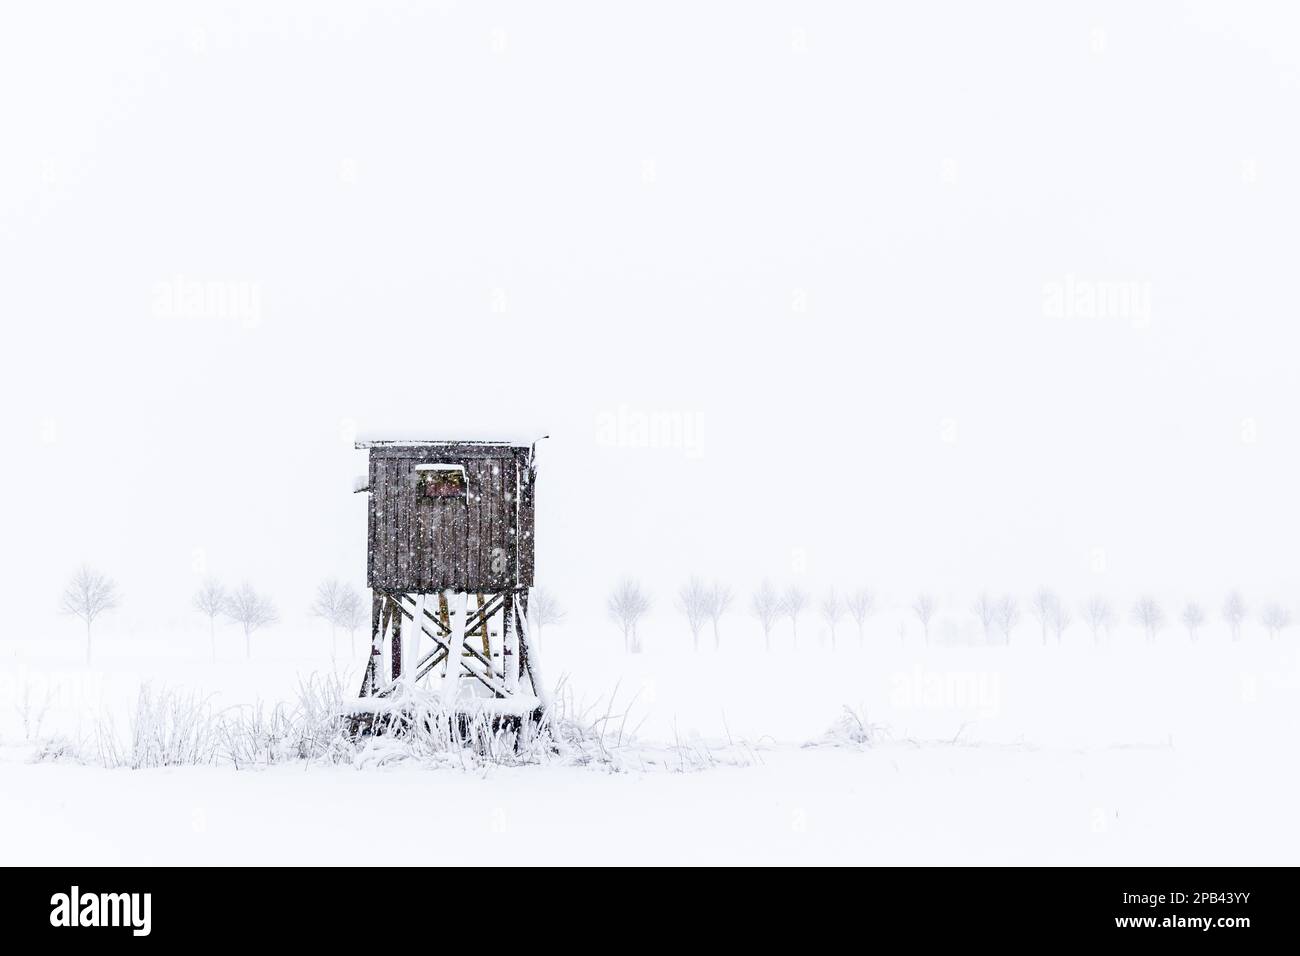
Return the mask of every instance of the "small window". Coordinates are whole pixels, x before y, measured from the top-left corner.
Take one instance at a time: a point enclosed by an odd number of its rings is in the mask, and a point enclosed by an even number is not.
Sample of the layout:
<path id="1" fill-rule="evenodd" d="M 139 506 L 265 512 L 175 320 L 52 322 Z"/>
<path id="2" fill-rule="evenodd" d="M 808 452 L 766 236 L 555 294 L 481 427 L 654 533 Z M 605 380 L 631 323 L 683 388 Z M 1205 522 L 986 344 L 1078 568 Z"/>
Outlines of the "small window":
<path id="1" fill-rule="evenodd" d="M 451 464 L 422 464 L 415 467 L 417 499 L 454 498 L 465 498 L 467 490 L 465 471 L 464 466 Z"/>

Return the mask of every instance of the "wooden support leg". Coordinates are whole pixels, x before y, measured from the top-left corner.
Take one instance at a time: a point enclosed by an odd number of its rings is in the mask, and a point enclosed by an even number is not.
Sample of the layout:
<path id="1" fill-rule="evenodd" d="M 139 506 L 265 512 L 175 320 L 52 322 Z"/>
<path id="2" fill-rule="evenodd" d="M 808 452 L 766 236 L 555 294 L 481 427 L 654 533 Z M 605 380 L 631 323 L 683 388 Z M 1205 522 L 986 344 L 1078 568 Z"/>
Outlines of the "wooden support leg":
<path id="1" fill-rule="evenodd" d="M 530 591 L 527 589 L 515 593 L 519 616 L 526 622 L 529 621 L 529 601 Z"/>
<path id="2" fill-rule="evenodd" d="M 534 692 L 544 708 L 549 708 L 550 704 L 549 692 L 541 675 L 539 660 L 536 647 L 532 640 L 525 611 L 527 599 L 526 591 L 522 596 L 516 595 L 520 635 L 521 661 L 525 663 L 527 676 Z"/>
<path id="3" fill-rule="evenodd" d="M 506 692 L 512 695 L 517 692 L 519 679 L 519 648 L 515 625 L 514 605 L 510 595 L 506 595 L 506 599 L 503 611 L 502 641 L 503 645 L 503 666 Z"/>
<path id="4" fill-rule="evenodd" d="M 426 596 L 422 593 L 415 596 L 415 607 L 412 620 L 413 625 L 402 648 L 402 671 L 406 683 L 413 684 L 416 676 L 416 664 L 419 659 L 421 625 L 424 619 L 424 611 Z"/>
<path id="5" fill-rule="evenodd" d="M 484 656 L 491 660 L 492 658 L 492 650 L 489 633 L 489 625 L 487 616 L 483 614 L 486 602 L 484 595 L 480 592 L 477 596 L 477 607 L 480 618 L 480 631 L 482 642 L 482 649 Z"/>
<path id="6" fill-rule="evenodd" d="M 451 632 L 448 642 L 448 652 L 446 666 L 443 673 L 441 694 L 445 704 L 449 706 L 455 699 L 459 686 L 459 675 L 462 669 L 462 658 L 465 641 L 465 630 L 468 596 L 466 592 L 452 593 L 447 603 L 454 602 L 454 611 L 451 622 Z"/>
<path id="7" fill-rule="evenodd" d="M 391 678 L 395 681 L 401 676 L 402 660 L 402 637 L 401 633 L 402 615 L 399 607 L 394 607 L 391 614 L 391 637 L 390 644 Z"/>
<path id="8" fill-rule="evenodd" d="M 378 590 L 373 590 L 372 595 L 372 622 L 370 652 L 365 668 L 360 696 L 370 696 L 375 693 L 382 662 L 382 642 L 388 605 L 384 595 Z"/>
<path id="9" fill-rule="evenodd" d="M 491 612 L 483 615 L 484 636 L 488 643 L 489 650 L 487 656 L 491 664 L 492 672 L 499 676 L 504 674 L 502 655 L 502 636 L 499 630 L 495 631 L 491 630 L 491 623 L 496 614 L 496 610 L 491 610 Z M 491 605 L 491 599 L 489 595 L 487 604 Z"/>

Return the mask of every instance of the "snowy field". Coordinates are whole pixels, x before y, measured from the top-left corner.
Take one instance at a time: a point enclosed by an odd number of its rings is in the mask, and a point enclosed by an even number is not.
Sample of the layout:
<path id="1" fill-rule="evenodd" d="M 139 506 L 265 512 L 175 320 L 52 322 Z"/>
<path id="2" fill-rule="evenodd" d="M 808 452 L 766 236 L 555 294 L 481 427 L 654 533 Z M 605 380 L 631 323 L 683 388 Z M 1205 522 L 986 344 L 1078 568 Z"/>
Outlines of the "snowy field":
<path id="1" fill-rule="evenodd" d="M 564 682 L 573 716 L 615 714 L 627 737 L 618 766 L 574 766 L 557 759 L 529 766 L 435 766 L 410 760 L 363 766 L 292 762 L 239 771 L 228 765 L 112 770 L 93 765 L 97 724 L 107 713 L 122 727 L 141 683 L 203 692 L 215 710 L 293 699 L 299 678 L 337 669 L 352 688 L 357 668 L 333 664 L 322 629 L 274 629 L 256 637 L 251 663 L 232 629 L 220 629 L 215 665 L 204 633 L 186 629 L 182 639 L 133 639 L 104 627 L 91 669 L 73 628 L 0 645 L 0 853 L 7 864 L 120 864 L 371 863 L 379 841 L 403 840 L 405 853 L 423 863 L 818 863 L 1279 864 L 1294 861 L 1300 849 L 1293 760 L 1300 719 L 1295 643 L 1256 636 L 1236 644 L 1215 633 L 1193 644 L 1170 629 L 1153 646 L 1123 629 L 1097 647 L 1081 632 L 1044 647 L 1026 626 L 1009 647 L 937 641 L 927 648 L 915 630 L 902 640 L 883 614 L 862 645 L 843 633 L 835 650 L 814 629 L 797 655 L 787 635 L 765 654 L 737 619 L 730 644 L 696 653 L 666 618 L 642 655 L 628 655 L 608 627 L 597 641 L 580 641 L 572 625 L 545 635 L 542 651 L 549 679 Z M 42 740 L 67 739 L 79 755 L 33 763 Z"/>

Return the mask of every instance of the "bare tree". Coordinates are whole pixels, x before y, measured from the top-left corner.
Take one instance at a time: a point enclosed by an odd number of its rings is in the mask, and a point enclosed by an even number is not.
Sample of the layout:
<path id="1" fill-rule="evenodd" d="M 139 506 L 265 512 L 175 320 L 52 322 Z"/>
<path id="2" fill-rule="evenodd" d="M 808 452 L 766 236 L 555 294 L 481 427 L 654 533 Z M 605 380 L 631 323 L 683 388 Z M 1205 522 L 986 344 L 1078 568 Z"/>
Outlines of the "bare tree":
<path id="1" fill-rule="evenodd" d="M 720 634 L 719 623 L 721 618 L 730 608 L 733 602 L 734 596 L 730 587 L 715 581 L 707 593 L 707 612 L 712 624 L 713 633 L 715 640 L 715 650 L 720 650 Z"/>
<path id="2" fill-rule="evenodd" d="M 1099 636 L 1102 628 L 1108 628 L 1113 620 L 1114 613 L 1110 601 L 1101 594 L 1093 594 L 1082 605 L 1083 618 L 1091 631 L 1095 643 L 1099 643 Z"/>
<path id="3" fill-rule="evenodd" d="M 1277 602 L 1271 602 L 1265 606 L 1261 612 L 1260 620 L 1267 630 L 1271 639 L 1276 639 L 1281 631 L 1290 626 L 1292 619 L 1290 611 Z"/>
<path id="4" fill-rule="evenodd" d="M 608 614 L 622 627 L 626 650 L 632 653 L 641 653 L 642 647 L 636 632 L 637 623 L 648 611 L 651 605 L 650 598 L 643 590 L 638 582 L 630 578 L 624 578 L 610 594 L 607 601 Z"/>
<path id="5" fill-rule="evenodd" d="M 1021 613 L 1017 599 L 1013 596 L 1008 594 L 998 600 L 995 607 L 995 614 L 997 626 L 1002 635 L 1006 644 L 1010 644 L 1011 631 L 1021 622 Z"/>
<path id="6" fill-rule="evenodd" d="M 1041 587 L 1031 596 L 1030 607 L 1031 612 L 1040 625 L 1042 643 L 1046 645 L 1048 641 L 1048 633 L 1059 610 L 1061 603 L 1059 596 L 1051 590 L 1045 587 Z"/>
<path id="7" fill-rule="evenodd" d="M 217 617 L 223 614 L 227 597 L 223 586 L 213 578 L 207 578 L 193 597 L 193 607 L 209 619 L 211 654 L 214 663 L 216 659 L 215 630 L 215 621 Z"/>
<path id="8" fill-rule="evenodd" d="M 797 621 L 799 616 L 807 606 L 809 598 L 807 592 L 796 585 L 790 585 L 783 594 L 780 601 L 782 615 L 789 618 L 791 622 L 794 645 L 797 649 Z"/>
<path id="9" fill-rule="evenodd" d="M 535 629 L 539 638 L 544 627 L 561 624 L 567 615 L 567 611 L 561 606 L 555 596 L 549 589 L 538 587 L 533 592 L 530 598 L 528 609 L 529 618 Z"/>
<path id="10" fill-rule="evenodd" d="M 982 627 L 986 643 L 992 643 L 992 636 L 994 627 L 997 621 L 997 602 L 986 589 L 980 593 L 972 607 Z"/>
<path id="11" fill-rule="evenodd" d="M 344 588 L 339 605 L 338 625 L 348 632 L 350 641 L 350 657 L 355 658 L 355 633 L 365 622 L 366 617 L 364 605 L 361 595 L 355 587 L 349 585 Z"/>
<path id="12" fill-rule="evenodd" d="M 782 603 L 775 590 L 769 581 L 765 580 L 753 594 L 751 600 L 751 611 L 759 621 L 763 631 L 765 643 L 765 649 L 770 652 L 771 648 L 771 630 L 776 620 L 781 613 Z"/>
<path id="13" fill-rule="evenodd" d="M 1158 632 L 1165 622 L 1165 615 L 1163 610 L 1156 600 L 1148 595 L 1142 595 L 1135 603 L 1131 611 L 1132 621 L 1144 629 L 1148 642 L 1153 642 Z"/>
<path id="14" fill-rule="evenodd" d="M 341 607 L 345 590 L 344 586 L 337 578 L 328 578 L 321 582 L 309 610 L 310 614 L 329 623 L 331 630 L 331 658 L 337 658 L 337 629 L 341 616 Z"/>
<path id="15" fill-rule="evenodd" d="M 1201 605 L 1193 601 L 1188 601 L 1181 612 L 1181 620 L 1189 635 L 1189 639 L 1194 642 L 1197 638 L 1197 631 L 1204 622 L 1205 618 L 1205 613 Z"/>
<path id="16" fill-rule="evenodd" d="M 865 622 L 875 610 L 876 595 L 868 588 L 862 587 L 857 590 L 848 598 L 847 605 L 849 612 L 855 623 L 859 635 L 860 645 L 865 645 Z"/>
<path id="17" fill-rule="evenodd" d="M 74 574 L 61 596 L 60 605 L 62 612 L 81 618 L 86 624 L 86 662 L 91 662 L 91 633 L 94 620 L 103 613 L 118 607 L 120 603 L 115 581 L 84 563 Z"/>
<path id="18" fill-rule="evenodd" d="M 240 625 L 244 632 L 246 647 L 246 658 L 251 658 L 251 635 L 263 627 L 276 623 L 278 619 L 278 615 L 271 601 L 266 597 L 256 592 L 249 583 L 245 582 L 236 590 L 230 594 L 223 612 L 231 621 Z"/>
<path id="19" fill-rule="evenodd" d="M 832 651 L 836 648 L 836 627 L 839 621 L 843 619 L 845 612 L 845 608 L 833 586 L 823 598 L 820 604 L 820 611 L 823 618 L 829 627 Z"/>
<path id="20" fill-rule="evenodd" d="M 1247 615 L 1247 607 L 1239 591 L 1233 590 L 1226 597 L 1222 612 L 1223 619 L 1229 625 L 1233 641 L 1240 640 L 1241 626 Z"/>
<path id="21" fill-rule="evenodd" d="M 911 607 L 922 625 L 925 644 L 929 643 L 929 630 L 930 622 L 937 609 L 937 601 L 934 596 L 928 593 L 921 593 L 915 599 Z"/>
<path id="22" fill-rule="evenodd" d="M 699 651 L 699 635 L 709 615 L 709 596 L 708 589 L 698 577 L 693 576 L 679 589 L 676 602 L 678 610 L 684 614 L 691 632 L 694 651 Z"/>
<path id="23" fill-rule="evenodd" d="M 1064 601 L 1058 600 L 1051 616 L 1050 622 L 1053 634 L 1057 643 L 1061 643 L 1063 635 L 1073 621 L 1072 614 Z"/>

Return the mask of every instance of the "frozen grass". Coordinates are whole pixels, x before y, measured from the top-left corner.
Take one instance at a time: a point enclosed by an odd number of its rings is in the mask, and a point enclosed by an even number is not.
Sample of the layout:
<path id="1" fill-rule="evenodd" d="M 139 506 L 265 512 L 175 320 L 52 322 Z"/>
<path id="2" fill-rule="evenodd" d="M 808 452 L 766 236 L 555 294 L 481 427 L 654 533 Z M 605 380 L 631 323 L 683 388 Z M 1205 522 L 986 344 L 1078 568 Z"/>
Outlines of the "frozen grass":
<path id="1" fill-rule="evenodd" d="M 35 693 L 33 684 L 29 681 L 24 683 L 15 707 L 15 711 L 20 719 L 23 737 L 25 741 L 39 740 L 42 736 L 41 731 L 53 696 L 48 687 L 38 699 Z"/>
<path id="2" fill-rule="evenodd" d="M 105 767 L 138 769 L 225 763 L 240 768 L 271 765 L 291 759 L 323 759 L 337 763 L 343 755 L 342 687 L 337 678 L 315 675 L 299 684 L 297 701 L 292 704 L 278 703 L 270 707 L 261 702 L 214 712 L 209 699 L 192 692 L 168 688 L 156 690 L 149 684 L 141 684 L 123 732 L 111 714 L 102 714 L 95 724 L 90 761 Z M 65 747 L 59 752 L 66 757 L 76 751 Z"/>
<path id="3" fill-rule="evenodd" d="M 695 739 L 664 744 L 645 743 L 637 738 L 633 721 L 636 697 L 619 704 L 619 688 L 590 704 L 580 706 L 566 681 L 562 679 L 540 723 L 526 721 L 514 728 L 494 720 L 489 713 L 448 712 L 435 694 L 411 694 L 402 703 L 403 725 L 401 734 L 380 734 L 364 738 L 356 745 L 355 764 L 359 767 L 377 767 L 408 762 L 431 767 L 451 766 L 472 771 L 490 766 L 553 765 L 596 768 L 610 772 L 651 771 L 689 772 L 720 765 L 743 766 L 755 762 L 754 751 L 745 744 L 714 744 Z"/>
<path id="4" fill-rule="evenodd" d="M 320 760 L 331 763 L 348 763 L 353 748 L 346 734 L 346 722 L 343 716 L 344 690 L 339 676 L 314 674 L 299 681 L 297 699 L 292 705 L 281 702 L 270 706 L 260 701 L 247 706 L 233 708 L 215 717 L 221 743 L 219 758 L 238 768 L 267 766 L 293 759 Z"/>
<path id="5" fill-rule="evenodd" d="M 883 726 L 870 722 L 863 707 L 856 708 L 845 705 L 840 715 L 820 738 L 806 743 L 805 747 L 826 746 L 857 748 L 869 747 L 881 742 L 888 737 L 888 730 Z"/>
<path id="6" fill-rule="evenodd" d="M 492 712 L 459 706 L 449 710 L 435 692 L 409 692 L 396 702 L 395 718 L 385 731 L 356 737 L 352 734 L 343 684 L 337 676 L 315 674 L 299 683 L 296 701 L 267 704 L 261 701 L 216 712 L 209 699 L 190 691 L 141 685 L 123 728 L 107 712 L 97 719 L 90 748 L 56 740 L 44 743 L 35 760 L 74 759 L 109 768 L 146 769 L 164 767 L 222 765 L 248 769 L 295 761 L 351 765 L 363 770 L 400 764 L 479 770 L 487 767 L 547 764 L 597 768 L 612 772 L 659 770 L 685 773 L 719 766 L 745 766 L 757 762 L 756 750 L 747 742 L 710 743 L 695 736 L 661 744 L 640 742 L 631 723 L 636 697 L 616 706 L 618 691 L 581 708 L 563 681 L 541 721 L 502 722 Z"/>
<path id="7" fill-rule="evenodd" d="M 120 734 L 112 715 L 104 714 L 95 728 L 96 762 L 108 768 L 128 767 L 132 769 L 210 764 L 214 760 L 221 742 L 220 725 L 214 718 L 207 700 L 195 694 L 166 690 L 155 693 L 149 684 L 140 687 L 125 735 Z"/>

